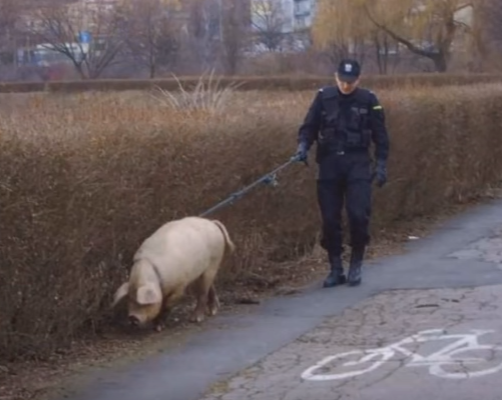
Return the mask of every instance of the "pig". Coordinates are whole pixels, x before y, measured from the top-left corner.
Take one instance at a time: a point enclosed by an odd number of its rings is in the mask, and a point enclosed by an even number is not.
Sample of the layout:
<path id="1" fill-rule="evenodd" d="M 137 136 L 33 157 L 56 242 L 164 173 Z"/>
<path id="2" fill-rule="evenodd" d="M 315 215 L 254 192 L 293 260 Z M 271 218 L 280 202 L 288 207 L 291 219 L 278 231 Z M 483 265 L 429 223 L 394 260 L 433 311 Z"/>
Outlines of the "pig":
<path id="1" fill-rule="evenodd" d="M 129 324 L 141 328 L 152 322 L 156 330 L 161 331 L 164 327 L 164 320 L 181 297 L 189 286 L 196 298 L 196 305 L 190 317 L 190 322 L 199 323 L 205 319 L 205 315 L 212 316 L 216 315 L 220 305 L 214 282 L 218 272 L 226 256 L 234 253 L 235 247 L 224 224 L 217 220 L 191 216 L 171 221 L 163 225 L 144 241 L 133 256 L 133 263 L 128 281 L 123 283 L 115 292 L 112 305 L 114 307 L 127 296 Z"/>

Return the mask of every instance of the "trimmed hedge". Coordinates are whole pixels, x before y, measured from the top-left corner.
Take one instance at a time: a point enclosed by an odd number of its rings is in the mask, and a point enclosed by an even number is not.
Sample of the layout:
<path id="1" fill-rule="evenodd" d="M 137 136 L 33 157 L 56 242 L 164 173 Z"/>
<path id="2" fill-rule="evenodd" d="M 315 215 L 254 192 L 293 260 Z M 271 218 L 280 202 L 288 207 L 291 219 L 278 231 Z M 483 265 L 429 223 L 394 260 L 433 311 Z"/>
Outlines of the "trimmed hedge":
<path id="1" fill-rule="evenodd" d="M 296 131 L 314 94 L 309 91 L 284 98 L 280 93 L 236 93 L 224 113 L 175 111 L 162 107 L 146 96 L 130 98 L 113 94 L 85 94 L 74 96 L 34 96 L 21 107 L 0 119 L 0 358 L 14 359 L 25 356 L 42 356 L 107 322 L 111 296 L 128 272 L 132 255 L 144 238 L 167 220 L 200 213 L 287 160 L 296 148 Z M 499 180 L 502 167 L 502 85 L 491 84 L 423 90 L 388 90 L 377 93 L 387 111 L 392 143 L 388 186 L 375 192 L 372 232 L 376 235 L 399 219 L 434 213 L 444 205 L 472 195 Z M 213 215 L 225 223 L 237 245 L 237 252 L 231 266 L 223 271 L 218 284 L 220 289 L 236 290 L 236 282 L 246 283 L 247 277 L 260 269 L 271 272 L 277 262 L 294 258 L 312 248 L 319 230 L 319 217 L 315 196 L 315 167 L 293 166 L 280 175 L 280 185 L 277 189 L 257 188 L 235 204 Z"/>
<path id="2" fill-rule="evenodd" d="M 34 82 L 24 82 L 4 83 L 0 84 L 0 93 L 58 92 L 113 91 L 148 90 L 159 87 L 165 90 L 174 91 L 178 90 L 180 83 L 186 91 L 194 89 L 199 82 L 212 83 L 219 82 L 220 85 L 239 84 L 238 89 L 242 91 L 264 90 L 262 91 L 281 90 L 294 91 L 313 90 L 327 84 L 332 84 L 332 77 L 296 77 L 292 76 L 260 77 L 255 76 L 243 77 L 226 77 L 212 77 L 203 78 L 185 77 L 179 78 L 179 82 L 173 79 L 130 80 L 124 79 L 111 79 L 68 81 Z M 384 89 L 399 86 L 433 86 L 466 85 L 484 83 L 502 82 L 502 75 L 498 74 L 410 74 L 408 75 L 378 75 L 366 76 L 362 78 L 362 84 L 377 89 Z"/>

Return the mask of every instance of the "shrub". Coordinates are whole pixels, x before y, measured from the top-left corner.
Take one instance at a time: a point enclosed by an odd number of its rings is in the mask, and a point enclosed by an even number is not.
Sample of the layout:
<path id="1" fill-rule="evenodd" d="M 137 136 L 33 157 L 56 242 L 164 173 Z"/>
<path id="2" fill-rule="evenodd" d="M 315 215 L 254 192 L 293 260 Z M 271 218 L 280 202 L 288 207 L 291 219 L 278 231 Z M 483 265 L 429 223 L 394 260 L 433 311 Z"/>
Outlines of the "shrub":
<path id="1" fill-rule="evenodd" d="M 220 87 L 221 78 L 214 81 L 212 73 L 208 79 L 201 78 L 192 90 L 187 90 L 183 87 L 183 83 L 178 79 L 174 78 L 178 84 L 178 90 L 172 93 L 168 90 L 164 90 L 161 86 L 156 88 L 158 92 L 156 98 L 161 103 L 171 108 L 184 111 L 203 110 L 210 112 L 224 112 L 230 100 L 235 93 L 235 89 L 240 85 L 232 83 L 225 87 Z"/>
<path id="2" fill-rule="evenodd" d="M 119 91 L 148 90 L 159 88 L 165 91 L 178 91 L 181 85 L 183 89 L 189 91 L 196 90 L 203 83 L 210 85 L 215 79 L 212 74 L 206 77 L 188 77 L 161 79 L 138 80 L 126 79 L 110 79 L 67 81 L 33 82 L 17 82 L 0 84 L 0 93 L 33 92 L 67 93 L 91 91 Z M 430 74 L 376 75 L 365 76 L 361 79 L 363 84 L 377 89 L 388 89 L 396 86 L 419 87 L 427 86 L 432 87 L 456 85 L 466 85 L 483 83 L 502 82 L 502 75 L 498 74 Z M 282 75 L 269 77 L 253 76 L 220 77 L 216 78 L 219 84 L 226 86 L 237 84 L 240 91 L 273 91 L 282 90 L 291 91 L 314 90 L 319 87 L 332 83 L 332 76 L 319 76 L 303 77 Z"/>
<path id="3" fill-rule="evenodd" d="M 56 96 L 32 95 L 15 111 L 0 117 L 0 357 L 42 356 L 56 347 L 69 343 L 75 336 L 105 323 L 112 293 L 128 272 L 132 255 L 144 238 L 168 219 L 198 214 L 287 160 L 294 153 L 297 128 L 314 93 L 310 91 L 284 96 L 280 93 L 239 92 L 224 113 L 210 113 L 203 109 L 187 111 L 167 108 L 142 93 L 60 95 Z M 374 235 L 398 220 L 434 212 L 445 203 L 461 200 L 498 180 L 502 166 L 502 138 L 499 133 L 502 122 L 502 84 L 378 92 L 386 108 L 392 143 L 388 187 L 375 191 L 375 208 L 372 229 Z M 225 269 L 219 280 L 220 288 L 230 288 L 238 281 L 243 282 L 260 268 L 265 271 L 277 262 L 293 258 L 312 247 L 320 226 L 315 197 L 315 168 L 298 164 L 281 173 L 279 188 L 257 188 L 235 204 L 212 215 L 227 225 L 238 249 L 231 266 Z"/>

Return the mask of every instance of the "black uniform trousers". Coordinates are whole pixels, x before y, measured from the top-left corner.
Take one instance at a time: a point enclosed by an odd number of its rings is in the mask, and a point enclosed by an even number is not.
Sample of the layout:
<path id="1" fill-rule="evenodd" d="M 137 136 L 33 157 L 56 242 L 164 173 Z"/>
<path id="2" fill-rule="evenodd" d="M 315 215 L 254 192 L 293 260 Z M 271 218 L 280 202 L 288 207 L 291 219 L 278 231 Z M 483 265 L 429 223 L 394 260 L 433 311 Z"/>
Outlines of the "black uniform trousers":
<path id="1" fill-rule="evenodd" d="M 317 191 L 318 203 L 322 219 L 322 231 L 321 246 L 332 256 L 339 256 L 343 253 L 342 211 L 345 203 L 350 230 L 350 244 L 353 249 L 363 249 L 370 241 L 369 227 L 371 212 L 371 199 L 372 193 L 371 180 L 371 159 L 367 151 L 357 153 L 329 154 L 319 161 L 319 169 L 317 183 Z"/>

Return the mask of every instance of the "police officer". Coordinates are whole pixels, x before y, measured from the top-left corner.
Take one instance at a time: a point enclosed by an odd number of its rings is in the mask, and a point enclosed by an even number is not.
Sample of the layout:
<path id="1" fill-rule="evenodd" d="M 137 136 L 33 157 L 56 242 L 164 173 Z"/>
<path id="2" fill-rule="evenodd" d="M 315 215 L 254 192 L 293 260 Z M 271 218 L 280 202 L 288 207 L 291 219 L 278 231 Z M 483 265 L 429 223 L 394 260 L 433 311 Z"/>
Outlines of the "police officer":
<path id="1" fill-rule="evenodd" d="M 352 287 L 361 283 L 361 269 L 366 247 L 370 241 L 369 228 L 371 209 L 371 183 L 375 177 L 378 186 L 382 187 L 387 181 L 386 165 L 389 151 L 389 139 L 385 124 L 385 115 L 377 97 L 372 91 L 358 87 L 361 72 L 359 63 L 354 60 L 346 59 L 341 61 L 335 74 L 336 86 L 328 86 L 320 89 L 314 99 L 298 132 L 298 147 L 296 155 L 298 160 L 306 162 L 308 151 L 316 140 L 316 161 L 318 165 L 317 190 L 318 203 L 322 218 L 322 234 L 321 245 L 327 252 L 331 271 L 322 286 L 331 287 L 347 282 L 341 258 L 343 250 L 342 241 L 341 212 L 345 201 L 350 229 L 351 260 L 348 275 L 348 282 Z M 372 162 L 370 151 L 371 141 L 375 146 L 375 163 Z"/>

